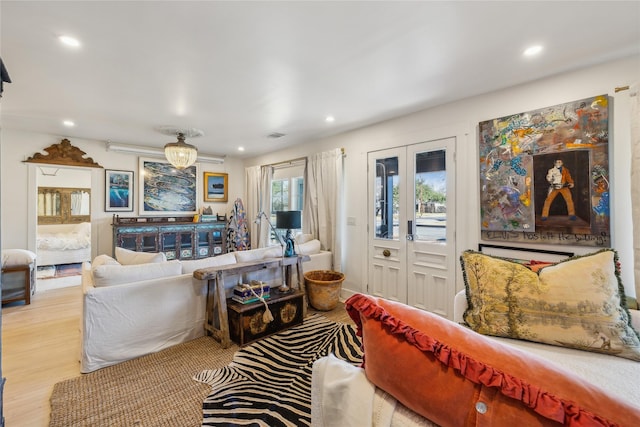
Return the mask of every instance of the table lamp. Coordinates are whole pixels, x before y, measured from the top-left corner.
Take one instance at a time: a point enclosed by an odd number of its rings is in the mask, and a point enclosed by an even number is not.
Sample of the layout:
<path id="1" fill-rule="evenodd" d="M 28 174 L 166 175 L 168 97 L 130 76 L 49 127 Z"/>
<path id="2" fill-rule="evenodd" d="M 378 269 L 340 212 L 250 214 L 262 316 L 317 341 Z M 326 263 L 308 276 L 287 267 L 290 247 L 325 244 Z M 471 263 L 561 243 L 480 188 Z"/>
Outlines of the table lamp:
<path id="1" fill-rule="evenodd" d="M 284 252 L 284 257 L 290 257 L 296 255 L 292 233 L 292 229 L 301 229 L 301 211 L 276 211 L 276 228 L 281 229 L 287 229 L 285 240 L 286 248 Z"/>

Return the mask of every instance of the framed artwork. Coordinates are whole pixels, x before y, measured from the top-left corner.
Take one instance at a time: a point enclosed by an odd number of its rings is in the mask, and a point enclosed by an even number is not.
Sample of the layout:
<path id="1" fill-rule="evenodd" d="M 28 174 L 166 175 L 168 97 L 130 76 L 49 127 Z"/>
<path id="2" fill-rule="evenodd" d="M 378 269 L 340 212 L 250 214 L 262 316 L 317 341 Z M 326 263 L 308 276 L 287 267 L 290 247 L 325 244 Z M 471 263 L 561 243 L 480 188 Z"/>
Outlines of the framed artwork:
<path id="1" fill-rule="evenodd" d="M 198 165 L 196 164 L 182 170 L 179 170 L 165 160 L 144 158 L 139 157 L 140 181 L 140 196 L 139 215 L 146 215 L 197 214 L 197 195 L 199 191 L 198 176 Z"/>
<path id="2" fill-rule="evenodd" d="M 228 173 L 222 173 L 204 172 L 204 180 L 203 178 L 204 186 L 204 202 L 227 202 L 228 198 Z"/>
<path id="3" fill-rule="evenodd" d="M 105 212 L 129 212 L 133 211 L 134 190 L 134 171 L 109 170 L 105 170 Z"/>
<path id="4" fill-rule="evenodd" d="M 479 123 L 479 150 L 481 238 L 488 241 L 499 240 L 506 241 L 607 247 L 611 246 L 609 203 L 609 101 L 606 94 L 494 119 Z"/>

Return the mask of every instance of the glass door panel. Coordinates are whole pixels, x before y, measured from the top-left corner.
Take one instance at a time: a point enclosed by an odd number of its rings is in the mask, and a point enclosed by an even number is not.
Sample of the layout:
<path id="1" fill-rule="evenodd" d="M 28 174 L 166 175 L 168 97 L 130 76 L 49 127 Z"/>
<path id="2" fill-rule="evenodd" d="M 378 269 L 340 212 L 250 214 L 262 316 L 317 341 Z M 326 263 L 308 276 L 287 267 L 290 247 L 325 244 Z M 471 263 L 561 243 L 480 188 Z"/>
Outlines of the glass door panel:
<path id="1" fill-rule="evenodd" d="M 141 250 L 145 252 L 157 252 L 158 248 L 158 243 L 157 239 L 156 234 L 153 234 L 149 235 L 142 235 L 142 239 Z"/>
<path id="2" fill-rule="evenodd" d="M 399 201 L 400 187 L 399 183 L 400 179 L 398 167 L 398 157 L 387 157 L 389 158 L 376 159 L 375 185 L 374 196 L 374 211 L 375 237 L 380 239 L 399 240 L 399 230 L 398 226 L 399 216 Z"/>
<path id="3" fill-rule="evenodd" d="M 415 209 L 414 216 L 415 226 L 413 239 L 431 242 L 446 242 L 447 207 L 446 150 L 437 150 L 415 153 L 415 174 L 414 178 L 415 188 L 415 197 L 413 205 Z"/>
<path id="4" fill-rule="evenodd" d="M 208 231 L 198 231 L 197 234 L 197 257 L 205 257 L 210 256 L 210 248 L 212 244 L 211 239 L 210 241 L 211 233 Z"/>
<path id="5" fill-rule="evenodd" d="M 137 251 L 137 236 L 135 235 L 123 235 L 125 234 L 121 235 L 120 234 L 118 246 L 128 250 Z"/>
<path id="6" fill-rule="evenodd" d="M 181 232 L 180 235 L 180 258 L 182 259 L 193 258 L 193 241 L 191 232 Z"/>
<path id="7" fill-rule="evenodd" d="M 176 258 L 177 251 L 176 244 L 177 246 L 176 237 L 176 233 L 165 233 L 161 235 L 162 243 L 162 250 L 165 254 L 167 260 L 172 260 Z"/>

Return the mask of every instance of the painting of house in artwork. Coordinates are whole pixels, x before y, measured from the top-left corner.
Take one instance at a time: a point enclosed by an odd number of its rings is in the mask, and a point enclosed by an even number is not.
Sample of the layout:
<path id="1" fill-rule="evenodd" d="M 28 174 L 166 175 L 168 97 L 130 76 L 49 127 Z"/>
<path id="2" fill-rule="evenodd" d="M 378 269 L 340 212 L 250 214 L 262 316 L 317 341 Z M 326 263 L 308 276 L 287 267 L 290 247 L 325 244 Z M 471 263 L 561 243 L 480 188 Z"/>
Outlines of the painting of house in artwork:
<path id="1" fill-rule="evenodd" d="M 482 239 L 597 246 L 610 246 L 609 186 L 609 167 L 608 96 L 600 95 L 589 98 L 490 120 L 479 123 L 479 155 L 481 218 Z"/>

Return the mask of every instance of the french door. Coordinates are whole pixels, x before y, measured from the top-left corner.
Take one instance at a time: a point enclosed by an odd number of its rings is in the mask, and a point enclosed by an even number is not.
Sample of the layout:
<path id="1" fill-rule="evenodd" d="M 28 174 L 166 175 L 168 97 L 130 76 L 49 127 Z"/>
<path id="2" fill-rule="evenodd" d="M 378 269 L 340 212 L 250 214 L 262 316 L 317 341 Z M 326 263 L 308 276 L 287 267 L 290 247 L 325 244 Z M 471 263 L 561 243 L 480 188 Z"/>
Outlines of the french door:
<path id="1" fill-rule="evenodd" d="M 452 318 L 453 301 L 455 293 L 455 169 L 454 160 L 455 138 L 448 138 L 368 153 L 369 212 L 368 243 L 368 294 L 400 302 L 447 317 Z"/>

